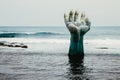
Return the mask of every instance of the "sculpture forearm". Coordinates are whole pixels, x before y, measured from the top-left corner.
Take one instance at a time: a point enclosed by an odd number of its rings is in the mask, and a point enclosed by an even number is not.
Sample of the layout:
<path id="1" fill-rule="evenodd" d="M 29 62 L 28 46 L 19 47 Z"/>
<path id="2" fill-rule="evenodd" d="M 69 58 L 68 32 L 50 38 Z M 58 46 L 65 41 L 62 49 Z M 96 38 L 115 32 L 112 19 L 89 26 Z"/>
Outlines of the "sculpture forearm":
<path id="1" fill-rule="evenodd" d="M 78 17 L 79 13 L 76 11 L 74 15 L 74 16 L 73 18 L 73 13 L 74 12 L 70 11 L 69 16 L 68 18 L 64 13 L 64 19 L 66 26 L 70 32 L 71 35 L 70 42 L 69 55 L 84 55 L 84 49 L 83 40 L 84 34 L 88 32 L 90 29 L 91 23 L 87 17 L 86 18 L 85 13 L 82 13 L 81 16 L 81 20 L 79 21 Z"/>

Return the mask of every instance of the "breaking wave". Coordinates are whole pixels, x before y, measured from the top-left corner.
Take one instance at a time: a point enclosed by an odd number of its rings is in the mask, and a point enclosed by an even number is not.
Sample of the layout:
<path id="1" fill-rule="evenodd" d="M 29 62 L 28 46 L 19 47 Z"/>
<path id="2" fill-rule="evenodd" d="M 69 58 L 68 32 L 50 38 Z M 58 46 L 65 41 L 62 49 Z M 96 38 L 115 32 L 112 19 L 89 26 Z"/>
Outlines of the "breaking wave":
<path id="1" fill-rule="evenodd" d="M 45 36 L 50 37 L 48 36 L 52 36 L 55 35 L 53 36 L 58 35 L 64 35 L 66 34 L 52 32 L 38 32 L 34 33 L 20 32 L 21 33 L 15 32 L 1 32 L 0 35 L 1 38 L 8 38 L 21 37 L 34 37 Z"/>

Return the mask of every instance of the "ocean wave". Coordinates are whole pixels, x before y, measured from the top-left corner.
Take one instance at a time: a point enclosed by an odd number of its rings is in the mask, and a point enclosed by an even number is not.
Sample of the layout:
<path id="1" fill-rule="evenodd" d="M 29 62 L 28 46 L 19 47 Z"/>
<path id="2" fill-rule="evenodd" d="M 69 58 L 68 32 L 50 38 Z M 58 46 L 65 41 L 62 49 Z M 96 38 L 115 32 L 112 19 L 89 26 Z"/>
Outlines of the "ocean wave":
<path id="1" fill-rule="evenodd" d="M 34 34 L 32 35 L 64 35 L 61 33 L 49 32 L 38 32 Z"/>
<path id="2" fill-rule="evenodd" d="M 33 37 L 42 36 L 46 36 L 59 35 L 65 35 L 61 33 L 51 32 L 34 32 L 36 33 L 30 32 L 0 32 L 0 36 L 1 38 L 5 37 L 3 38 L 8 38 L 21 37 Z"/>

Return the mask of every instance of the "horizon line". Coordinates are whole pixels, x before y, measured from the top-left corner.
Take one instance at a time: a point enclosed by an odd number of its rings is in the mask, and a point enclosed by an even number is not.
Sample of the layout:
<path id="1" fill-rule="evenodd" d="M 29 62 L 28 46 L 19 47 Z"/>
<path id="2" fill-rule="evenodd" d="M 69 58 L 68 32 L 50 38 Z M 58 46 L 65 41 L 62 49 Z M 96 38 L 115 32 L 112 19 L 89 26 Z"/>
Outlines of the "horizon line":
<path id="1" fill-rule="evenodd" d="M 10 25 L 6 26 L 7 25 L 3 26 L 0 26 L 1 27 L 62 27 L 66 25 L 63 25 L 59 26 L 61 25 L 56 25 L 52 26 L 51 24 L 51 26 L 47 26 L 43 25 L 45 26 L 32 25 L 19 25 L 21 26 L 16 25 L 12 25 L 8 26 Z M 111 26 L 107 25 L 108 26 L 104 25 L 106 26 L 100 25 L 102 26 L 90 26 L 93 27 L 114 27 L 112 26 L 116 27 L 120 27 L 120 26 L 116 25 L 111 25 L 113 26 L 109 25 Z"/>

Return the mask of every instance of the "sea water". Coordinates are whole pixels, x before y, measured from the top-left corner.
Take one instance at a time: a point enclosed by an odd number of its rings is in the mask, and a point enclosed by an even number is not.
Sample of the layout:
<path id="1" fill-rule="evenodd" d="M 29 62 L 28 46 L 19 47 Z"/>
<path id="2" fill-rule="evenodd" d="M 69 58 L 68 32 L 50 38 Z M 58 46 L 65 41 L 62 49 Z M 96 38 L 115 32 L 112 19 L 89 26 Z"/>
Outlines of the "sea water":
<path id="1" fill-rule="evenodd" d="M 70 63 L 67 55 L 68 53 L 70 40 L 70 34 L 66 27 L 62 26 L 53 26 L 55 27 L 49 26 L 40 26 L 35 27 L 35 26 L 31 27 L 27 26 L 23 27 L 24 26 L 7 26 L 0 27 L 0 41 L 14 42 L 21 43 L 28 45 L 27 49 L 8 47 L 0 47 L 0 80 L 119 80 L 120 78 L 120 35 L 120 27 L 116 26 L 97 26 L 91 27 L 90 31 L 84 35 L 84 46 L 85 56 L 83 62 L 77 63 Z"/>
<path id="2" fill-rule="evenodd" d="M 15 27 L 10 26 L 6 27 L 0 27 L 0 41 L 17 42 L 19 42 L 27 44 L 29 47 L 28 49 L 34 51 L 44 52 L 59 53 L 67 53 L 67 52 L 69 48 L 69 44 L 70 34 L 66 27 L 62 26 L 53 26 L 55 27 L 50 26 L 30 27 L 29 26 L 23 27 L 17 26 Z M 95 26 L 90 28 L 92 29 L 87 33 L 85 34 L 84 39 L 84 47 L 86 55 L 88 53 L 92 54 L 93 53 L 108 53 L 106 54 L 113 53 L 119 53 L 120 39 L 120 27 L 114 26 Z"/>

